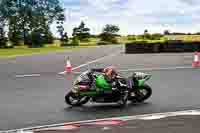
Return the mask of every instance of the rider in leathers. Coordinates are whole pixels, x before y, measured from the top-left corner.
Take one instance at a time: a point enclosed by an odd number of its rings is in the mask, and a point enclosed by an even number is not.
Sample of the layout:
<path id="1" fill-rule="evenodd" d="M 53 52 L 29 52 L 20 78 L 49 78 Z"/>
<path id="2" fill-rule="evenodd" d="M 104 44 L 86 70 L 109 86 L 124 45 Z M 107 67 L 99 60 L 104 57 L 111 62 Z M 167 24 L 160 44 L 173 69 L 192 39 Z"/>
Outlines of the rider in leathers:
<path id="1" fill-rule="evenodd" d="M 98 72 L 103 73 L 104 77 L 105 77 L 106 81 L 112 84 L 113 89 L 116 89 L 115 83 L 116 81 L 116 76 L 118 75 L 116 69 L 112 66 L 107 66 L 109 67 L 101 68 L 91 69 L 91 72 Z"/>
<path id="2" fill-rule="evenodd" d="M 116 71 L 115 67 L 111 66 L 110 66 L 103 68 L 99 68 L 91 69 L 91 72 L 99 72 L 103 74 L 107 82 L 111 83 L 112 87 L 112 91 L 113 90 L 119 89 L 117 87 L 116 81 L 117 82 L 116 78 L 118 75 L 117 71 Z M 118 102 L 122 102 L 122 98 L 121 100 Z"/>

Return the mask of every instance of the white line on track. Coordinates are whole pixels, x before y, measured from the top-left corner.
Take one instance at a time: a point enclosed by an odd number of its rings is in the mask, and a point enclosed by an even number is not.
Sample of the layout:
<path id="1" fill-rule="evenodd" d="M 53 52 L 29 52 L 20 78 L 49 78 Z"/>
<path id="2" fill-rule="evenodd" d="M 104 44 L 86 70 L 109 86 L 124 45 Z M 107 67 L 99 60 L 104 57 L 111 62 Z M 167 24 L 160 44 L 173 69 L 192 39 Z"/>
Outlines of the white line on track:
<path id="1" fill-rule="evenodd" d="M 16 78 L 20 78 L 29 77 L 38 77 L 42 75 L 39 74 L 31 74 L 27 75 L 15 75 Z"/>
<path id="2" fill-rule="evenodd" d="M 141 115 L 129 116 L 116 117 L 100 119 L 90 120 L 81 121 L 73 122 L 64 123 L 48 125 L 32 127 L 24 128 L 20 129 L 16 129 L 12 130 L 4 131 L 1 133 L 9 133 L 13 132 L 22 131 L 22 132 L 23 133 L 24 130 L 25 131 L 29 131 L 38 129 L 42 129 L 46 128 L 45 129 L 56 127 L 60 127 L 65 125 L 80 124 L 92 123 L 95 122 L 109 120 L 121 120 L 125 121 L 136 120 L 152 120 L 164 118 L 169 117 L 177 116 L 192 115 L 200 115 L 200 110 L 196 109 L 198 110 L 187 110 L 183 111 L 169 112 L 159 113 L 145 114 Z M 25 133 L 27 132 L 24 132 Z"/>
<path id="3" fill-rule="evenodd" d="M 128 69 L 118 69 L 119 72 L 123 72 L 138 71 L 147 71 L 162 70 L 171 70 L 186 69 L 192 69 L 195 67 L 188 67 L 190 66 L 186 67 L 187 66 L 183 67 L 185 66 L 180 66 L 178 67 L 165 67 L 161 68 L 163 67 L 158 68 L 160 67 L 150 68 L 142 68 Z M 76 74 L 80 74 L 83 72 L 72 72 L 72 73 Z"/>
<path id="4" fill-rule="evenodd" d="M 122 51 L 118 52 L 120 51 L 116 52 L 116 53 L 105 56 L 102 57 L 88 62 L 73 68 L 72 67 L 72 71 L 77 69 L 88 65 L 99 61 L 109 57 L 114 56 L 121 52 Z M 61 72 L 57 73 L 59 74 L 64 74 L 67 72 L 65 71 Z"/>
<path id="5" fill-rule="evenodd" d="M 186 67 L 187 66 L 183 67 L 185 66 L 180 67 L 182 66 L 178 67 L 168 67 L 158 68 L 160 67 L 154 68 L 143 68 L 129 69 L 121 69 L 117 70 L 120 72 L 124 72 L 137 71 L 146 71 L 161 70 L 170 70 L 185 69 L 191 69 L 194 67 L 188 67 L 190 66 Z M 31 77 L 39 77 L 42 75 L 40 74 L 29 74 L 25 75 L 15 75 L 16 78 L 20 78 Z M 73 68 L 73 70 L 77 69 L 86 65 L 87 65 L 89 64 L 84 64 L 82 65 L 81 65 L 77 67 Z M 80 74 L 83 72 L 72 72 L 72 73 L 76 74 Z M 89 62 L 90 64 L 99 60 L 100 59 Z M 63 71 L 65 72 L 58 73 L 60 74 L 64 74 L 67 72 Z"/>
<path id="6" fill-rule="evenodd" d="M 141 70 L 147 71 L 160 70 L 171 70 L 184 69 L 190 69 L 195 68 L 191 66 L 185 67 L 187 66 L 180 66 L 178 67 L 162 67 L 164 68 L 160 67 L 148 68 L 140 68 L 132 69 L 118 70 L 122 72 L 136 71 L 143 71 Z"/>

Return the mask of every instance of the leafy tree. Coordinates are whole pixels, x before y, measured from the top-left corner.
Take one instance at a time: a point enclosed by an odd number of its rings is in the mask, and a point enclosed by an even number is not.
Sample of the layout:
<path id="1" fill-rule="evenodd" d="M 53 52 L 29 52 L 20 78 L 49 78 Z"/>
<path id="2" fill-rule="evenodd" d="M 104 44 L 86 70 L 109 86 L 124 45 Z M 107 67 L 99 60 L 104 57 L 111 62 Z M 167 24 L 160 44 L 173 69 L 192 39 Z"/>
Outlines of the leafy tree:
<path id="1" fill-rule="evenodd" d="M 37 28 L 39 29 L 34 29 L 29 35 L 28 33 L 26 44 L 30 47 L 41 47 L 45 45 L 43 44 L 52 43 L 53 41 L 53 37 L 51 32 L 49 31 L 44 31 L 44 29 L 42 28 Z"/>
<path id="2" fill-rule="evenodd" d="M 143 39 L 146 40 L 151 40 L 152 38 L 151 39 L 151 34 L 149 34 L 147 28 L 144 32 Z"/>
<path id="3" fill-rule="evenodd" d="M 57 8 L 58 15 L 57 16 L 57 23 L 56 21 L 57 25 L 57 30 L 60 36 L 61 45 L 63 46 L 64 45 L 68 42 L 68 38 L 67 33 L 64 33 L 64 29 L 63 25 L 65 20 L 65 17 L 63 13 L 63 9 L 61 8 Z"/>
<path id="4" fill-rule="evenodd" d="M 99 36 L 103 42 L 104 41 L 105 41 L 113 43 L 118 43 L 116 38 L 117 34 L 116 33 L 120 30 L 118 26 L 113 25 L 109 24 L 105 25 L 105 27 L 103 29 L 103 34 L 102 32 Z"/>
<path id="5" fill-rule="evenodd" d="M 1 13 L 0 11 L 0 48 L 2 48 L 6 47 L 6 41 L 4 27 L 5 29 L 5 22 L 4 18 Z"/>
<path id="6" fill-rule="evenodd" d="M 8 19 L 12 16 L 15 16 L 16 14 L 16 2 L 13 0 L 1 0 L 0 3 L 0 8 L 1 6 L 0 11 L 0 30 L 1 34 L 0 32 L 1 36 L 0 34 L 1 38 L 0 36 L 1 44 L 0 43 L 1 47 L 6 47 L 5 44 L 6 46 L 5 31 L 4 31 L 7 21 L 8 23 Z"/>
<path id="7" fill-rule="evenodd" d="M 48 30 L 49 31 L 44 32 L 43 36 L 44 35 L 42 38 L 42 43 L 46 44 L 50 44 L 53 43 L 54 38 L 52 33 Z"/>
<path id="8" fill-rule="evenodd" d="M 151 35 L 151 40 L 162 40 L 160 39 L 164 36 L 162 34 L 156 33 Z"/>
<path id="9" fill-rule="evenodd" d="M 52 37 L 49 28 L 52 23 L 56 20 L 60 21 L 63 20 L 64 16 L 64 9 L 62 9 L 60 5 L 59 0 L 1 0 L 0 3 L 1 8 L 0 9 L 0 13 L 8 23 L 10 35 L 9 34 L 10 39 L 14 41 L 15 42 L 21 36 L 25 43 L 27 43 L 32 46 L 36 45 L 38 44 L 31 44 L 34 43 L 29 40 L 29 39 L 35 37 L 33 36 L 38 36 L 43 37 L 39 39 L 44 39 L 43 41 L 40 42 L 45 43 L 45 41 L 44 40 L 48 40 L 48 41 L 53 38 Z M 40 34 L 42 35 L 39 35 L 38 31 L 42 32 Z M 34 40 L 36 39 L 31 39 Z"/>
<path id="10" fill-rule="evenodd" d="M 118 26 L 113 25 L 109 24 L 105 25 L 105 26 L 103 30 L 104 33 L 113 34 L 114 35 L 115 34 L 120 30 Z"/>
<path id="11" fill-rule="evenodd" d="M 144 39 L 144 35 L 137 35 L 137 39 L 142 40 Z"/>
<path id="12" fill-rule="evenodd" d="M 79 46 L 79 40 L 77 36 L 75 36 L 72 38 L 72 42 L 71 45 L 74 46 Z"/>
<path id="13" fill-rule="evenodd" d="M 98 38 L 98 35 L 92 35 L 91 33 L 90 37 L 93 38 Z"/>
<path id="14" fill-rule="evenodd" d="M 5 25 L 2 18 L 1 17 L 0 15 L 0 48 L 4 47 L 6 44 L 5 40 L 5 36 L 4 27 Z"/>
<path id="15" fill-rule="evenodd" d="M 9 29 L 8 36 L 10 41 L 11 41 L 14 46 L 20 45 L 19 44 L 20 40 L 23 40 L 23 37 L 21 33 L 22 33 L 20 29 L 19 28 L 18 18 L 16 16 L 12 16 L 11 18 L 10 16 L 9 23 Z"/>
<path id="16" fill-rule="evenodd" d="M 60 35 L 60 40 L 62 41 L 64 33 L 64 29 L 63 25 L 58 25 L 57 27 L 59 35 Z"/>
<path id="17" fill-rule="evenodd" d="M 61 46 L 68 46 L 69 44 L 68 45 L 69 39 L 67 32 L 66 32 L 62 35 L 62 39 Z"/>
<path id="18" fill-rule="evenodd" d="M 79 26 L 74 28 L 73 30 L 73 34 L 72 34 L 74 38 L 75 36 L 81 41 L 88 41 L 89 36 L 90 38 L 90 32 L 89 34 L 90 30 L 89 28 L 85 27 L 85 23 L 82 21 Z"/>
<path id="19" fill-rule="evenodd" d="M 42 39 L 43 34 L 41 33 L 41 29 L 37 29 L 39 30 L 35 30 L 30 33 L 27 37 L 27 39 L 26 44 L 30 47 L 42 47 L 43 46 Z"/>
<path id="20" fill-rule="evenodd" d="M 170 35 L 170 32 L 167 30 L 165 30 L 164 33 L 164 35 Z"/>
<path id="21" fill-rule="evenodd" d="M 144 34 L 148 34 L 148 30 L 146 29 L 145 28 Z"/>
<path id="22" fill-rule="evenodd" d="M 136 40 L 136 36 L 134 35 L 129 35 L 127 36 L 128 40 Z"/>
<path id="23" fill-rule="evenodd" d="M 0 24 L 0 48 L 5 48 L 6 46 L 6 41 L 7 41 L 5 37 L 4 27 L 3 27 L 1 23 Z"/>

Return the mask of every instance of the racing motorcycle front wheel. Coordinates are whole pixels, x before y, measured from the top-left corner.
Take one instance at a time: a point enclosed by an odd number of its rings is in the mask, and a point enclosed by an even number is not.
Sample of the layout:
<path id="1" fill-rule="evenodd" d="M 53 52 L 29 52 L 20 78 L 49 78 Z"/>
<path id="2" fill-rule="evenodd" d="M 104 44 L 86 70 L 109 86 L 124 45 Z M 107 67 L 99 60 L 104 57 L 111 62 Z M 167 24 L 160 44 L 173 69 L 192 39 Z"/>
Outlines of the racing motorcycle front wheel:
<path id="1" fill-rule="evenodd" d="M 136 90 L 138 91 L 130 92 L 129 100 L 133 101 L 132 102 L 132 103 L 136 103 L 139 102 L 139 103 L 143 102 L 149 98 L 150 98 L 152 94 L 152 90 L 150 86 L 145 84 L 142 88 L 143 89 Z M 133 92 L 134 96 L 130 94 L 132 94 Z"/>
<path id="2" fill-rule="evenodd" d="M 71 91 L 65 95 L 65 102 L 70 105 L 73 106 L 80 106 L 85 104 L 91 99 L 89 97 L 85 97 L 77 95 Z"/>

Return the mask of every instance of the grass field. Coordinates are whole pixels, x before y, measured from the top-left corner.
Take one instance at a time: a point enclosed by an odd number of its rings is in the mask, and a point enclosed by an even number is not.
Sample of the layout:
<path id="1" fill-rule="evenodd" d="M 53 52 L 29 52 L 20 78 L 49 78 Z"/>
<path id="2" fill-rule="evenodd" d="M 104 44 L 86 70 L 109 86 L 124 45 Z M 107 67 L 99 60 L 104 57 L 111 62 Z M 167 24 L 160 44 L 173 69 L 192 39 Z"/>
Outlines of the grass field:
<path id="1" fill-rule="evenodd" d="M 168 40 L 177 40 L 190 41 L 200 41 L 200 35 L 167 35 L 166 38 L 167 36 Z"/>
<path id="2" fill-rule="evenodd" d="M 123 44 L 131 42 L 132 41 L 128 40 L 128 37 L 124 36 L 120 37 L 116 37 L 119 43 Z"/>
<path id="3" fill-rule="evenodd" d="M 166 35 L 165 37 L 160 40 L 145 40 L 150 43 L 162 42 L 168 40 L 180 40 L 188 42 L 193 41 L 199 41 L 200 43 L 200 35 Z M 145 41 L 142 39 L 138 39 L 138 37 L 135 41 Z M 134 40 L 132 41 L 133 43 L 134 41 Z"/>
<path id="4" fill-rule="evenodd" d="M 53 52 L 62 51 L 74 49 L 76 48 L 71 48 L 55 47 L 46 47 L 44 48 L 21 48 L 5 49 L 0 49 L 0 57 L 13 57 L 17 55 L 24 55 L 36 53 L 44 53 Z"/>
<path id="5" fill-rule="evenodd" d="M 101 40 L 98 38 L 90 38 L 88 42 L 80 42 L 80 46 L 76 47 L 67 47 L 69 48 L 64 47 L 60 47 L 60 42 L 59 40 L 55 40 L 53 44 L 48 44 L 43 48 L 27 48 L 27 47 L 23 45 L 12 49 L 0 49 L 0 57 L 12 57 L 18 55 L 24 55 L 36 53 L 46 53 L 50 52 L 61 51 L 75 49 L 88 47 L 92 46 L 90 47 L 96 46 L 96 44 Z M 152 43 L 161 42 L 166 40 L 175 40 L 192 41 L 200 41 L 200 35 L 169 35 L 164 37 L 167 39 L 155 40 L 146 40 L 147 42 Z M 117 37 L 119 44 L 123 44 L 131 42 L 134 42 L 134 40 L 128 40 L 128 37 L 124 36 L 120 37 Z M 145 40 L 141 40 L 137 39 L 136 41 L 143 41 Z"/>
<path id="6" fill-rule="evenodd" d="M 80 46 L 94 46 L 101 40 L 98 38 L 89 38 L 89 41 L 87 42 L 80 42 Z"/>
<path id="7" fill-rule="evenodd" d="M 5 57 L 14 57 L 18 55 L 28 55 L 36 53 L 43 53 L 54 52 L 61 51 L 70 50 L 74 49 L 72 50 L 83 48 L 93 47 L 96 46 L 97 42 L 98 42 L 101 40 L 97 38 L 90 38 L 89 41 L 85 42 L 80 42 L 79 46 L 71 47 L 62 47 L 60 46 L 61 44 L 59 40 L 55 40 L 53 44 L 45 44 L 45 47 L 39 48 L 29 48 L 25 45 L 23 45 L 23 43 L 19 46 L 15 46 L 15 48 L 5 49 L 0 49 L 0 58 Z M 71 40 L 70 41 L 71 43 Z"/>

